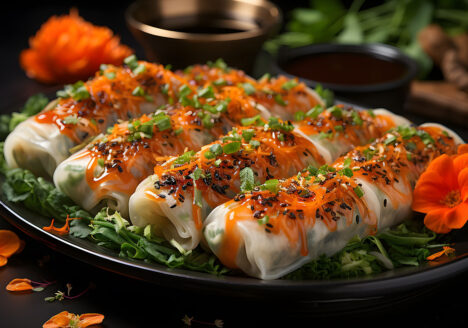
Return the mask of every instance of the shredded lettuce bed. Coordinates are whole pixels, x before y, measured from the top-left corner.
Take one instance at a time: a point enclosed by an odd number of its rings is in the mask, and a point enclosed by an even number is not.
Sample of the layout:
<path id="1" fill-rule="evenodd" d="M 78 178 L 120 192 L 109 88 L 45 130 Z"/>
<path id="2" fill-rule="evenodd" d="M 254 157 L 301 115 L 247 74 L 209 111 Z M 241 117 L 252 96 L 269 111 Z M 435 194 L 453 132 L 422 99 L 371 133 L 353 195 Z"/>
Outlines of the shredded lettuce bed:
<path id="1" fill-rule="evenodd" d="M 4 141 L 0 145 L 0 172 L 6 177 L 1 190 L 9 202 L 20 204 L 38 214 L 64 222 L 67 216 L 82 218 L 70 222 L 70 236 L 88 240 L 102 247 L 116 251 L 121 257 L 148 262 L 159 263 L 171 268 L 179 268 L 221 275 L 240 274 L 222 265 L 214 255 L 205 251 L 200 247 L 192 251 L 186 252 L 174 241 L 167 241 L 157 237 L 151 232 L 151 226 L 141 227 L 133 226 L 117 212 L 104 208 L 95 216 L 79 207 L 67 196 L 61 192 L 50 182 L 40 177 L 34 176 L 30 171 L 20 168 L 8 169 L 3 154 Z M 324 255 L 306 264 L 297 270 L 286 275 L 281 279 L 302 280 L 318 280 L 342 278 L 353 278 L 381 272 L 404 266 L 417 266 L 425 263 L 432 250 L 447 245 L 447 235 L 438 235 L 426 229 L 420 220 L 411 220 L 403 223 L 392 229 L 362 239 L 356 238 L 350 241 L 344 249 L 330 257 Z M 20 113 L 0 115 L 0 141 L 4 139 L 19 122 L 35 114 L 44 108 L 48 102 L 43 95 L 35 95 L 27 102 Z"/>

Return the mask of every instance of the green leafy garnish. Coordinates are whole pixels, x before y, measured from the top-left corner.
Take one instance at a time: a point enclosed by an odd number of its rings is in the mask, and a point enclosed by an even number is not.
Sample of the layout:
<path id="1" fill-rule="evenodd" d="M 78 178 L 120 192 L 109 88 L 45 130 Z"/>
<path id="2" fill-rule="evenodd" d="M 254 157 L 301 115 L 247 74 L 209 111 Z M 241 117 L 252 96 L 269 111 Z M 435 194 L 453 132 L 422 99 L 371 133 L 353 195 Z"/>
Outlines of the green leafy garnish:
<path id="1" fill-rule="evenodd" d="M 252 191 L 255 186 L 255 178 L 253 170 L 249 167 L 244 167 L 239 173 L 240 181 L 241 183 L 240 188 L 242 192 Z"/>

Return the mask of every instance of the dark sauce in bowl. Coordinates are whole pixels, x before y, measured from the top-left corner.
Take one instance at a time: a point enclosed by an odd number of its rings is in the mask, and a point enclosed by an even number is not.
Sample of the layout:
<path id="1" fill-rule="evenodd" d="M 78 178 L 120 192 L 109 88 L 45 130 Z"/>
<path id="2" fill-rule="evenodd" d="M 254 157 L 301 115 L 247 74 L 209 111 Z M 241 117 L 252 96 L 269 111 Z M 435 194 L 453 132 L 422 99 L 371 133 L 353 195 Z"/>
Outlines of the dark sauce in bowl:
<path id="1" fill-rule="evenodd" d="M 408 68 L 400 62 L 381 58 L 367 54 L 347 52 L 340 52 L 336 53 L 324 53 L 310 54 L 292 59 L 281 66 L 289 74 L 321 83 L 339 85 L 375 85 L 399 80 L 405 76 L 408 72 Z"/>
<path id="2" fill-rule="evenodd" d="M 179 32 L 197 34 L 227 34 L 245 32 L 251 30 L 259 29 L 259 25 L 255 21 L 242 20 L 231 17 L 225 17 L 218 15 L 206 15 L 183 16 L 166 18 L 154 20 L 149 23 L 149 25 L 168 30 Z"/>

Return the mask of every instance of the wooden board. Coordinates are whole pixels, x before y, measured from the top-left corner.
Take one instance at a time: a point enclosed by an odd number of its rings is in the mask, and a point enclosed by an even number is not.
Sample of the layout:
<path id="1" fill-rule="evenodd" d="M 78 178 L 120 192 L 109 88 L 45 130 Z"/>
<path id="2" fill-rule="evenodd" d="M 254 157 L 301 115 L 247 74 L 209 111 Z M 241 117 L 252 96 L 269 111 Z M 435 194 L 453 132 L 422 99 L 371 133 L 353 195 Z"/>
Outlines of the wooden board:
<path id="1" fill-rule="evenodd" d="M 444 81 L 414 81 L 411 87 L 411 92 L 406 105 L 406 110 L 415 114 L 426 117 L 435 121 L 452 123 L 464 127 L 468 127 L 468 93 L 459 90 L 453 85 Z"/>

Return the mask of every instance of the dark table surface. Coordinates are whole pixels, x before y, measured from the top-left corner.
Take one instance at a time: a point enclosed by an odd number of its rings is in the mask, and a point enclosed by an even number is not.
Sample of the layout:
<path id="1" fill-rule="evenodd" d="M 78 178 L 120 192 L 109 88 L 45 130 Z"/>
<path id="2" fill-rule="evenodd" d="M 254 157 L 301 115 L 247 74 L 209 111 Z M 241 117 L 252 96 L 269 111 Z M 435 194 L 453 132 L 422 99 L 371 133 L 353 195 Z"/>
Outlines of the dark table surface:
<path id="1" fill-rule="evenodd" d="M 192 327 L 213 327 L 216 319 L 222 320 L 225 327 L 282 327 L 322 325 L 336 326 L 345 324 L 371 326 L 386 324 L 417 324 L 421 326 L 440 326 L 467 327 L 468 271 L 449 280 L 417 292 L 413 295 L 406 295 L 366 312 L 346 313 L 338 307 L 331 313 L 317 311 L 317 304 L 312 303 L 300 308 L 287 307 L 288 301 L 272 302 L 266 298 L 262 300 L 236 299 L 181 290 L 147 283 L 122 276 L 117 273 L 106 271 L 55 251 L 26 235 L 0 217 L 0 229 L 11 229 L 27 242 L 22 253 L 11 258 L 7 266 L 0 268 L 0 327 L 10 328 L 21 327 L 40 327 L 50 317 L 64 310 L 78 314 L 90 312 L 102 313 L 106 317 L 101 327 L 186 327 L 182 320 L 185 316 L 193 317 Z M 27 40 L 49 16 L 67 12 L 70 6 L 57 2 L 28 4 L 26 9 L 20 4 L 3 14 L 0 31 L 2 39 L 0 57 L 3 64 L 0 82 L 0 110 L 5 111 L 10 110 L 36 92 L 51 90 L 27 78 L 18 63 L 19 52 L 27 46 Z M 123 12 L 129 1 L 114 2 L 104 1 L 98 5 L 88 1 L 71 4 L 78 8 L 82 16 L 96 24 L 108 26 L 121 36 L 122 42 L 133 47 L 142 58 L 141 50 L 125 27 Z M 42 291 L 21 295 L 8 293 L 3 287 L 14 278 L 27 278 L 37 281 L 56 281 Z M 81 297 L 71 300 L 47 302 L 43 299 L 53 295 L 57 290 L 66 291 L 69 283 L 72 287 L 71 295 L 87 290 Z M 466 127 L 449 125 L 467 141 L 468 133 Z M 429 118 L 406 114 L 410 118 L 419 124 Z"/>

